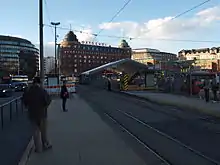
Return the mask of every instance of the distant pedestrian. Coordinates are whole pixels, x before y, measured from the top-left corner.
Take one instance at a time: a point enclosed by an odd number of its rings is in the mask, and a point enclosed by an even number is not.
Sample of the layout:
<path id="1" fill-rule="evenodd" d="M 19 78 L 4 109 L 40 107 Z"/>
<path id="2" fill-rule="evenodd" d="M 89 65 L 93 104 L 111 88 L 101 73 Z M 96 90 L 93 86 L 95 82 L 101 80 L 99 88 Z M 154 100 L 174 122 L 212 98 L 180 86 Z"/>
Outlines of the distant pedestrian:
<path id="1" fill-rule="evenodd" d="M 216 79 L 217 78 L 213 78 L 211 84 L 211 88 L 213 93 L 213 97 L 214 101 L 212 102 L 214 102 L 218 101 L 217 94 L 219 84 L 218 86 Z"/>
<path id="2" fill-rule="evenodd" d="M 109 78 L 107 81 L 108 92 L 109 91 L 111 91 L 111 82 Z"/>
<path id="3" fill-rule="evenodd" d="M 25 91 L 23 95 L 23 102 L 28 111 L 29 118 L 31 122 L 34 127 L 34 136 L 35 152 L 40 152 L 44 150 L 52 148 L 52 146 L 49 142 L 47 138 L 47 109 L 51 102 L 51 99 L 49 95 L 40 85 L 41 82 L 39 77 L 35 77 L 33 80 L 33 84 L 27 89 Z"/>
<path id="4" fill-rule="evenodd" d="M 66 82 L 64 80 L 63 85 L 61 88 L 60 96 L 62 100 L 62 107 L 64 112 L 65 112 L 69 111 L 66 109 L 66 104 L 68 97 L 69 99 L 69 94 L 68 90 L 66 86 Z"/>
<path id="5" fill-rule="evenodd" d="M 205 95 L 205 101 L 208 102 L 209 102 L 209 97 L 210 85 L 210 81 L 207 76 L 206 79 L 204 81 L 203 87 Z"/>

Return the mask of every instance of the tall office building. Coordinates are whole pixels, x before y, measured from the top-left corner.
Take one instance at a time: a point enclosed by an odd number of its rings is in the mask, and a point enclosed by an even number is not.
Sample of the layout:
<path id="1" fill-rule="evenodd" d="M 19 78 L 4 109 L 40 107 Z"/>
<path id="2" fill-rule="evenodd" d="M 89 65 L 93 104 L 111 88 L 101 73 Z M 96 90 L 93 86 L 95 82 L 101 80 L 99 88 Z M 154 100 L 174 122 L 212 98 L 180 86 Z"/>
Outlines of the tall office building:
<path id="1" fill-rule="evenodd" d="M 49 57 L 45 57 L 44 60 L 44 68 L 45 74 L 48 74 L 54 71 L 55 65 L 55 57 L 51 56 L 47 56 Z"/>
<path id="2" fill-rule="evenodd" d="M 29 41 L 28 40 L 16 37 L 6 36 L 0 35 L 0 64 L 1 62 L 0 68 L 0 77 L 2 76 L 1 75 L 16 74 L 20 74 L 27 75 L 31 78 L 38 72 L 39 68 L 39 52 L 37 48 Z"/>

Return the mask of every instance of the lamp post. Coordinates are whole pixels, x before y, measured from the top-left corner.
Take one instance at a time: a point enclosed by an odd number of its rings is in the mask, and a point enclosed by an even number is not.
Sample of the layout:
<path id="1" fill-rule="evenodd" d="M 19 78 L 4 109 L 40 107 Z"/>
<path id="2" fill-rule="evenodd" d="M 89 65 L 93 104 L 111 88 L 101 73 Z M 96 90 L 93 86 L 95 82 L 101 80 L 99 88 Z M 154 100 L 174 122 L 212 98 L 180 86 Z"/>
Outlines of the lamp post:
<path id="1" fill-rule="evenodd" d="M 51 25 L 53 25 L 55 29 L 55 69 L 54 67 L 55 71 L 55 76 L 57 73 L 57 52 L 56 48 L 57 42 L 57 37 L 56 30 L 58 25 L 60 25 L 60 22 L 51 22 Z"/>
<path id="2" fill-rule="evenodd" d="M 39 0 L 39 32 L 40 48 L 40 73 L 41 83 L 42 87 L 44 83 L 44 61 L 43 57 L 44 59 L 43 50 L 43 0 Z"/>

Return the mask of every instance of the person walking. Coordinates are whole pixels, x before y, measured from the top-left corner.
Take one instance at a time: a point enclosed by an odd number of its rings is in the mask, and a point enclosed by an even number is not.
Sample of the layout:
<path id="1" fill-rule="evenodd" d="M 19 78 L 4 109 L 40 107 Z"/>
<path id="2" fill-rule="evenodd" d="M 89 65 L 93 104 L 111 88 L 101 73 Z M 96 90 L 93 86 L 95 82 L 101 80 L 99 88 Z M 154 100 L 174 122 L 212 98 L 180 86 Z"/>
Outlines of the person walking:
<path id="1" fill-rule="evenodd" d="M 68 97 L 69 99 L 69 94 L 68 90 L 66 86 L 66 82 L 64 80 L 63 85 L 61 88 L 60 96 L 62 100 L 62 104 L 63 112 L 67 112 L 68 110 L 66 108 L 66 104 Z"/>
<path id="2" fill-rule="evenodd" d="M 33 80 L 33 84 L 24 92 L 23 97 L 23 102 L 25 106 L 28 110 L 28 115 L 32 125 L 33 125 L 34 129 L 34 134 L 33 138 L 35 147 L 35 152 L 41 152 L 42 150 L 46 150 L 52 148 L 52 146 L 49 142 L 47 138 L 47 109 L 51 102 L 51 99 L 49 95 L 46 90 L 45 90 L 40 86 L 41 82 L 39 77 L 35 77 Z"/>
<path id="3" fill-rule="evenodd" d="M 111 82 L 109 78 L 107 81 L 107 85 L 108 91 L 111 91 Z"/>
<path id="4" fill-rule="evenodd" d="M 211 85 L 213 96 L 213 102 L 219 101 L 218 100 L 217 93 L 218 89 L 218 86 L 215 76 L 212 80 Z"/>
<path id="5" fill-rule="evenodd" d="M 209 102 L 209 98 L 210 100 L 209 95 L 210 85 L 210 81 L 207 77 L 204 81 L 204 86 L 203 87 L 205 95 L 205 101 L 208 102 Z"/>

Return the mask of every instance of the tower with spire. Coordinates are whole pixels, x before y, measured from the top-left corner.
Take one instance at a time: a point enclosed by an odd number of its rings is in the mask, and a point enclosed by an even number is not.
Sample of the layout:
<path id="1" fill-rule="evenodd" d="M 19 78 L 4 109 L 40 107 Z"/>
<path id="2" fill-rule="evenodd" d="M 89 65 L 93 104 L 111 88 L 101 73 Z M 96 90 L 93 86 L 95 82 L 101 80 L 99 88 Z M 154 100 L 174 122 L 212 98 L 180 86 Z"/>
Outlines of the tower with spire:
<path id="1" fill-rule="evenodd" d="M 119 48 L 130 48 L 130 47 L 126 40 L 124 39 L 122 39 L 119 45 Z"/>

